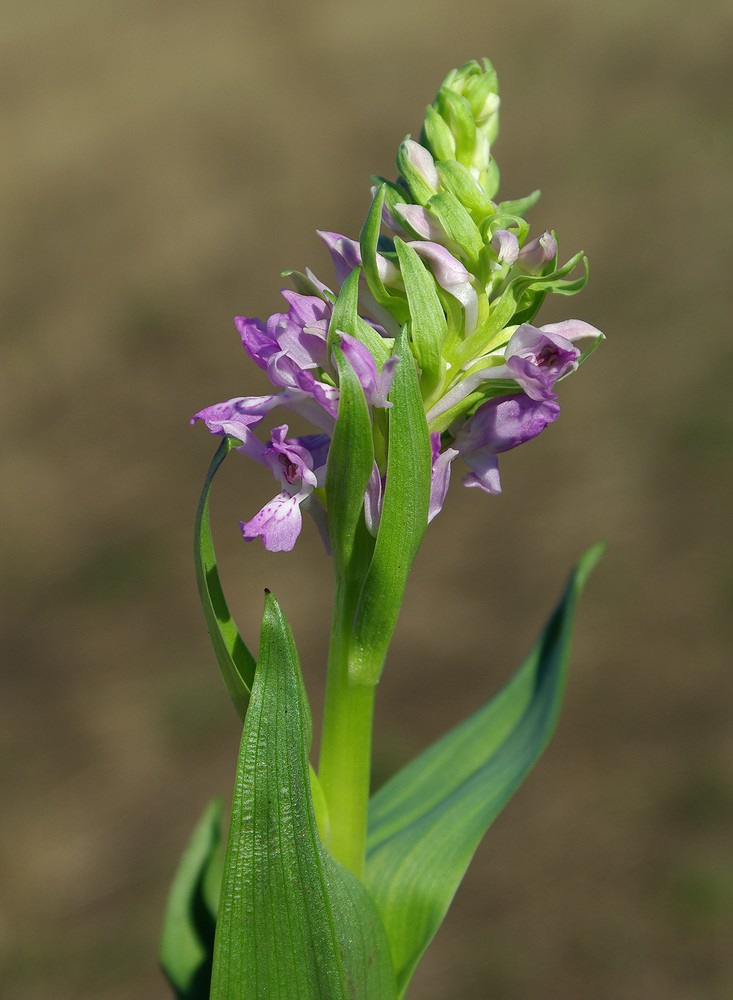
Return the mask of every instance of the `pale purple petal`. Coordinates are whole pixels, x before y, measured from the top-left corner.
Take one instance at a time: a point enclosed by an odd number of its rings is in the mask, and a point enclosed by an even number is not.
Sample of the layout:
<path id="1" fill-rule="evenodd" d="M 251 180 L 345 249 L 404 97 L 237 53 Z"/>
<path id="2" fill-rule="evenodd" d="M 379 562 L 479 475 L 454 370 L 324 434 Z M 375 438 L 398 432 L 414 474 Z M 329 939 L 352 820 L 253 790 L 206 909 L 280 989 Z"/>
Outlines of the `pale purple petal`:
<path id="1" fill-rule="evenodd" d="M 394 375 L 395 368 L 399 361 L 399 357 L 393 355 L 384 362 L 381 372 L 378 372 L 374 358 L 367 347 L 351 335 L 339 332 L 341 349 L 354 370 L 362 386 L 368 403 L 373 406 L 385 408 L 392 405 L 387 398 Z"/>
<path id="2" fill-rule="evenodd" d="M 261 537 L 266 549 L 273 552 L 292 550 L 302 527 L 302 517 L 299 504 L 303 498 L 299 496 L 291 496 L 288 492 L 283 491 L 266 504 L 252 519 L 246 522 L 240 522 L 242 533 L 245 540 L 250 541 L 257 537 Z"/>
<path id="3" fill-rule="evenodd" d="M 312 448 L 318 449 L 319 457 L 324 445 L 328 447 L 328 439 L 324 442 L 325 435 L 314 435 L 301 438 L 286 439 L 288 425 L 281 425 L 272 429 L 271 440 L 264 454 L 265 463 L 280 482 L 284 490 L 293 494 L 298 493 L 306 496 L 310 494 L 317 484 L 314 468 Z"/>
<path id="4" fill-rule="evenodd" d="M 282 394 L 274 394 L 269 396 L 257 397 L 239 397 L 204 408 L 191 418 L 190 423 L 201 420 L 212 434 L 219 436 L 230 436 L 242 442 L 248 454 L 252 450 L 252 458 L 263 447 L 249 429 L 256 426 L 269 411 L 282 403 Z"/>
<path id="5" fill-rule="evenodd" d="M 534 438 L 559 416 L 560 408 L 555 400 L 534 400 L 523 393 L 497 397 L 485 402 L 466 423 L 456 437 L 454 444 L 464 458 L 474 452 L 486 449 L 495 454 L 510 450 Z"/>
<path id="6" fill-rule="evenodd" d="M 594 340 L 601 340 L 605 339 L 605 335 L 595 327 L 581 320 L 573 319 L 569 319 L 561 322 L 550 324 L 546 324 L 539 328 L 544 333 L 549 336 L 553 335 L 557 335 L 574 344 L 579 340 L 590 338 Z"/>
<path id="7" fill-rule="evenodd" d="M 431 486 L 429 504 L 428 523 L 430 523 L 443 507 L 449 486 L 451 466 L 452 462 L 459 453 L 457 449 L 449 447 L 444 452 L 440 453 L 441 441 L 440 433 L 432 433 L 430 437 L 432 450 L 432 465 Z"/>
<path id="8" fill-rule="evenodd" d="M 512 265 L 517 259 L 519 254 L 519 246 L 517 238 L 515 234 L 508 230 L 500 229 L 495 232 L 491 240 L 491 246 L 497 255 L 499 263 Z"/>
<path id="9" fill-rule="evenodd" d="M 280 346 L 275 338 L 263 324 L 258 319 L 238 316 L 233 320 L 239 332 L 244 347 L 251 359 L 262 369 L 266 369 L 271 358 L 281 350 Z"/>
<path id="10" fill-rule="evenodd" d="M 518 254 L 517 262 L 520 268 L 529 274 L 539 274 L 547 264 L 554 260 L 557 254 L 558 246 L 555 238 L 548 230 L 526 244 Z"/>
<path id="11" fill-rule="evenodd" d="M 464 334 L 468 335 L 475 329 L 478 317 L 478 297 L 472 282 L 472 276 L 462 263 L 445 248 L 434 242 L 413 241 L 408 244 L 430 265 L 431 271 L 439 285 L 461 303 L 465 313 Z"/>
<path id="12" fill-rule="evenodd" d="M 538 329 L 529 324 L 522 324 L 516 331 L 510 340 L 505 350 L 506 366 L 511 375 L 531 398 L 538 400 L 553 397 L 552 388 L 558 380 L 577 367 L 580 351 L 568 340 L 558 333 Z"/>
<path id="13" fill-rule="evenodd" d="M 501 491 L 501 483 L 497 456 L 493 453 L 485 449 L 465 456 L 465 461 L 472 470 L 462 478 L 463 485 L 467 487 L 477 487 L 492 495 L 499 495 Z"/>
<path id="14" fill-rule="evenodd" d="M 381 516 L 383 496 L 383 483 L 377 463 L 375 461 L 365 494 L 364 505 L 364 513 L 367 530 L 373 537 L 377 536 Z"/>
<path id="15" fill-rule="evenodd" d="M 341 285 L 354 269 L 362 264 L 361 250 L 359 242 L 339 234 L 326 231 L 317 231 L 329 251 L 333 261 L 338 281 Z M 400 281 L 401 275 L 398 267 L 382 255 L 377 252 L 376 257 L 377 270 L 380 277 L 385 284 L 394 285 Z"/>
<path id="16" fill-rule="evenodd" d="M 445 230 L 435 215 L 426 208 L 418 205 L 398 203 L 394 207 L 415 233 L 427 240 L 444 243 L 448 237 Z"/>
<path id="17" fill-rule="evenodd" d="M 454 443 L 471 471 L 462 481 L 468 487 L 477 487 L 493 495 L 501 492 L 497 455 L 520 445 L 534 438 L 559 416 L 560 406 L 553 400 L 534 400 L 523 394 L 495 398 L 482 405 L 459 432 Z"/>
<path id="18" fill-rule="evenodd" d="M 444 247 L 435 242 L 413 241 L 408 244 L 425 260 L 431 265 L 431 270 L 439 284 L 447 291 L 452 291 L 455 287 L 463 285 L 470 281 L 471 277 L 470 273 L 461 262 Z"/>
<path id="19" fill-rule="evenodd" d="M 402 145 L 404 156 L 411 165 L 421 176 L 425 182 L 436 194 L 440 190 L 440 181 L 433 157 L 429 151 L 411 138 L 406 138 Z"/>

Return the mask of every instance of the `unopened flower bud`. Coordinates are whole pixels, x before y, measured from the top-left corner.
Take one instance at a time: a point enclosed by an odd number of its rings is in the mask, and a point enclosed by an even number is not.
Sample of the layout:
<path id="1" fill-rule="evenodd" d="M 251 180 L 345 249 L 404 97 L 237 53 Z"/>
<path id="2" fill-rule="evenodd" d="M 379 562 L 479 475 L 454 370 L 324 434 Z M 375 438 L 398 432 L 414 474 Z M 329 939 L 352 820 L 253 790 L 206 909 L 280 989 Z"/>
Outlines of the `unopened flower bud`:
<path id="1" fill-rule="evenodd" d="M 515 234 L 505 229 L 500 229 L 495 232 L 491 239 L 491 246 L 497 255 L 498 260 L 500 264 L 513 264 L 517 259 L 519 255 L 519 246 L 517 238 Z"/>
<path id="2" fill-rule="evenodd" d="M 433 157 L 427 149 L 408 137 L 402 143 L 397 155 L 397 165 L 413 196 L 419 203 L 423 204 L 439 191 L 440 181 Z"/>
<path id="3" fill-rule="evenodd" d="M 557 254 L 558 248 L 556 239 L 549 231 L 545 231 L 542 235 L 526 244 L 519 253 L 517 263 L 521 270 L 529 274 L 539 274 L 547 264 L 554 260 Z"/>

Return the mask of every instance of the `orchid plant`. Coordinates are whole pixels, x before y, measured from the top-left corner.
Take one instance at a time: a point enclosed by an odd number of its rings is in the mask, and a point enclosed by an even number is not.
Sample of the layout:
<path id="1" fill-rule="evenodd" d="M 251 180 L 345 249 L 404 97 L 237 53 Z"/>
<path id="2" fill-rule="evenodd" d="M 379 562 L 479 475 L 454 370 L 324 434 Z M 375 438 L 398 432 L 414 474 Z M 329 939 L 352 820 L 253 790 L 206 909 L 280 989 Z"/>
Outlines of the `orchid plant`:
<path id="1" fill-rule="evenodd" d="M 320 232 L 334 262 L 335 282 L 324 284 L 310 270 L 285 272 L 293 287 L 282 292 L 287 308 L 265 320 L 236 317 L 244 350 L 273 384 L 269 395 L 237 397 L 202 409 L 194 418 L 221 440 L 209 470 L 196 517 L 195 558 L 201 600 L 219 667 L 243 726 L 226 850 L 221 849 L 221 802 L 211 804 L 195 830 L 171 889 L 161 945 L 162 967 L 180 1000 L 249 1000 L 259 998 L 387 1000 L 404 996 L 417 963 L 437 930 L 483 834 L 538 758 L 554 728 L 561 701 L 576 600 L 601 550 L 596 546 L 581 559 L 554 614 L 522 666 L 495 698 L 370 795 L 371 739 L 376 689 L 395 628 L 410 568 L 428 525 L 444 507 L 454 462 L 464 462 L 463 484 L 494 496 L 502 492 L 498 456 L 538 436 L 559 417 L 558 383 L 577 370 L 604 337 L 594 326 L 577 319 L 537 326 L 534 320 L 546 294 L 574 295 L 587 283 L 587 260 L 581 252 L 560 264 L 556 235 L 548 230 L 532 238 L 524 216 L 540 196 L 498 201 L 499 172 L 492 151 L 498 128 L 499 97 L 495 71 L 486 59 L 449 72 L 425 117 L 419 142 L 407 136 L 397 152 L 398 180 L 375 178 L 370 208 L 358 240 L 331 232 Z M 276 553 L 294 549 L 307 512 L 332 556 L 335 597 L 318 770 L 310 765 L 311 721 L 293 638 L 282 610 L 267 590 L 258 656 L 251 654 L 230 616 L 217 571 L 209 517 L 209 495 L 214 474 L 232 450 L 267 468 L 276 480 L 275 496 L 241 525 L 243 538 Z M 313 433 L 292 437 L 285 421 L 260 434 L 271 412 L 280 407 L 313 425 Z"/>

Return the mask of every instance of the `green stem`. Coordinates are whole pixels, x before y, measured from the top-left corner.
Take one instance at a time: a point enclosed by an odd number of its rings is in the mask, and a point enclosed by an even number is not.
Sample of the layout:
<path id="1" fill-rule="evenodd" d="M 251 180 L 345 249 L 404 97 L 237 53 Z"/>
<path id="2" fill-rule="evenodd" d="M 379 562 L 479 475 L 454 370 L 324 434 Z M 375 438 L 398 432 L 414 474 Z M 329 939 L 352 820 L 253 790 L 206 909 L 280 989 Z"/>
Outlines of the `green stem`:
<path id="1" fill-rule="evenodd" d="M 320 754 L 319 779 L 327 802 L 331 838 L 330 847 L 332 855 L 361 879 L 364 870 L 367 818 L 370 784 L 372 727 L 376 687 L 354 684 L 349 677 L 349 655 L 353 618 L 359 587 L 340 579 L 337 583 L 330 647 Z"/>

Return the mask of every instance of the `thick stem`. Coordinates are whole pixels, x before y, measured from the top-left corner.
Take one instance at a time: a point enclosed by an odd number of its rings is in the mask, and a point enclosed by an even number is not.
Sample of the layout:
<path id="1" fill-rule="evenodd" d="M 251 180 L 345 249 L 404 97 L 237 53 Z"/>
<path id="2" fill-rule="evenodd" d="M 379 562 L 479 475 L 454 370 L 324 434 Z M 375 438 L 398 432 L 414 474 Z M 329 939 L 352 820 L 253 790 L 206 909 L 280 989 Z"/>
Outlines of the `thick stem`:
<path id="1" fill-rule="evenodd" d="M 320 754 L 319 777 L 328 807 L 331 839 L 330 847 L 332 855 L 360 878 L 363 874 L 365 857 L 367 816 L 370 784 L 372 728 L 375 694 L 375 687 L 355 684 L 349 680 L 349 654 L 353 617 L 359 588 L 342 580 L 337 582 L 330 647 Z"/>

